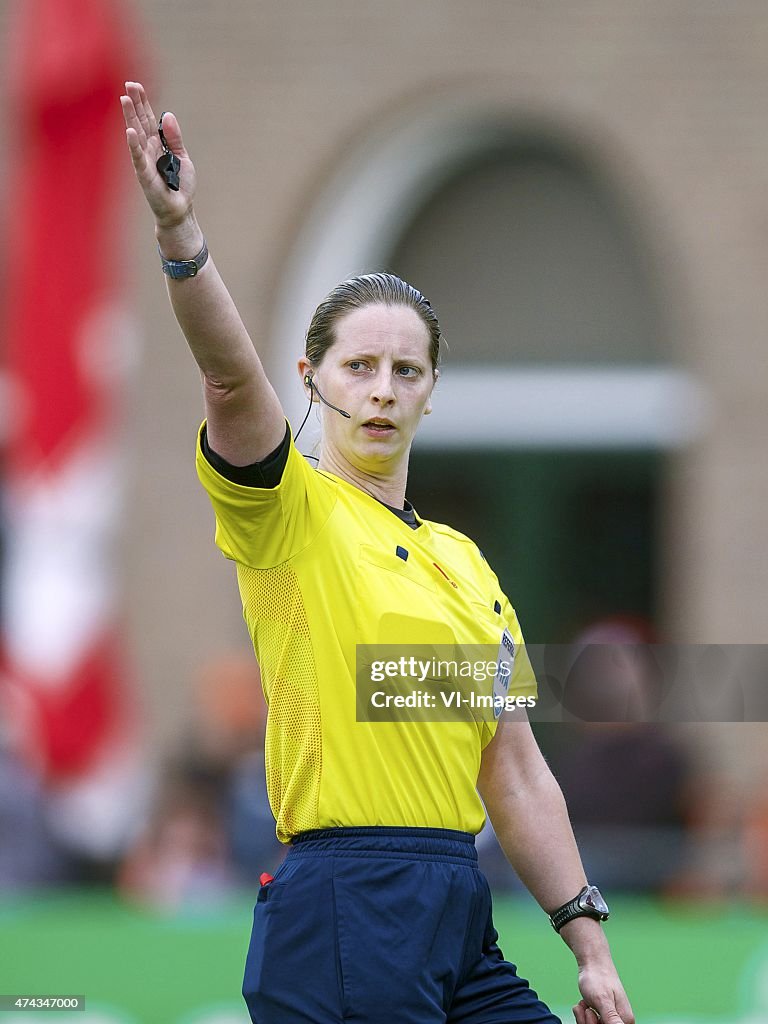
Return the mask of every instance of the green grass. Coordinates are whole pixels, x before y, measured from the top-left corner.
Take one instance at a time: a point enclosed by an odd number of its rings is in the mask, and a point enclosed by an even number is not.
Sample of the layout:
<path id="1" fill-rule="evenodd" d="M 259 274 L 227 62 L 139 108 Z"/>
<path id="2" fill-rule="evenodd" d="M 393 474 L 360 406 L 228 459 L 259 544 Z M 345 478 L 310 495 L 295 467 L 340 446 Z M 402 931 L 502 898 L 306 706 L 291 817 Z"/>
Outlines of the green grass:
<path id="1" fill-rule="evenodd" d="M 208 1006 L 207 1021 L 217 1018 L 210 1008 L 217 1004 L 225 1008 L 218 1020 L 248 1020 L 239 994 L 251 920 L 250 896 L 217 911 L 166 917 L 124 906 L 107 892 L 58 894 L 0 906 L 0 992 L 85 993 L 89 1007 L 103 1006 L 105 1022 L 124 1020 L 136 1024 L 188 1024 Z M 614 899 L 607 931 L 619 970 L 639 1021 L 733 1024 L 757 1009 L 750 976 L 759 964 L 768 973 L 768 914 L 745 906 L 729 909 L 691 905 L 666 907 L 651 901 Z M 578 996 L 574 958 L 530 899 L 497 899 L 495 917 L 502 949 L 545 1000 L 567 1020 Z M 92 1015 L 46 1013 L 44 1020 L 82 1021 Z M 17 1014 L 0 1013 L 0 1020 L 22 1020 Z"/>

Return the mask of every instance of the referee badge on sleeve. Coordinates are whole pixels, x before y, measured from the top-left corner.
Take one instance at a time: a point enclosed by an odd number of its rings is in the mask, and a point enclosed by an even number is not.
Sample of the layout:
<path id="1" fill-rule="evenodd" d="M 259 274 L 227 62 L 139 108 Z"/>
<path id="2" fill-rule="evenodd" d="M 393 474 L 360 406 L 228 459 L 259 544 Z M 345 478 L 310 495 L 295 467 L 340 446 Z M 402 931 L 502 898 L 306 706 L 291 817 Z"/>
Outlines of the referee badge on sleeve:
<path id="1" fill-rule="evenodd" d="M 502 635 L 497 660 L 496 673 L 493 684 L 494 706 L 494 716 L 498 719 L 503 709 L 508 694 L 512 676 L 516 651 L 515 642 L 508 628 L 505 628 Z"/>

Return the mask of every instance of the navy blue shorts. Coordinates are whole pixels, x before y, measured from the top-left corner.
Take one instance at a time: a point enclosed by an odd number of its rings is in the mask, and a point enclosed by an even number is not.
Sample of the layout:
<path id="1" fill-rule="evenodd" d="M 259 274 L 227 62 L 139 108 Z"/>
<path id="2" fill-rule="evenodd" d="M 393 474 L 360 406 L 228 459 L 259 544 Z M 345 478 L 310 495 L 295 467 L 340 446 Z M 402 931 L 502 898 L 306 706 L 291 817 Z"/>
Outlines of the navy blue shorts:
<path id="1" fill-rule="evenodd" d="M 478 868 L 473 835 L 451 830 L 404 828 L 340 828 L 303 833 L 294 840 L 273 881 L 259 889 L 242 991 L 254 1024 L 338 1024 L 345 1021 L 376 1024 L 561 1024 L 499 950 L 491 913 L 491 897 L 487 881 Z"/>

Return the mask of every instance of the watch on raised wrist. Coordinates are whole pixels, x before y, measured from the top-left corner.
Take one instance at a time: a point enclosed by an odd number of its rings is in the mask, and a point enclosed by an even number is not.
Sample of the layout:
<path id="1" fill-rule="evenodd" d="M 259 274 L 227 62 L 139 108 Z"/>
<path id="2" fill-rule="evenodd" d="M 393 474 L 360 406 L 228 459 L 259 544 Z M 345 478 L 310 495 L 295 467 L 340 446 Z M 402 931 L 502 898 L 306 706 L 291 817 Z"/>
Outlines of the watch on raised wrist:
<path id="1" fill-rule="evenodd" d="M 193 258 L 189 260 L 172 260 L 166 259 L 158 245 L 158 250 L 161 259 L 163 272 L 167 276 L 177 280 L 195 276 L 202 268 L 208 260 L 209 254 L 206 242 L 203 239 L 203 246 L 199 253 Z"/>
<path id="2" fill-rule="evenodd" d="M 571 900 L 567 902 L 548 916 L 553 927 L 558 933 L 565 924 L 578 917 L 587 916 L 599 921 L 604 921 L 608 919 L 610 912 L 609 908 L 598 888 L 593 885 L 588 884 Z"/>

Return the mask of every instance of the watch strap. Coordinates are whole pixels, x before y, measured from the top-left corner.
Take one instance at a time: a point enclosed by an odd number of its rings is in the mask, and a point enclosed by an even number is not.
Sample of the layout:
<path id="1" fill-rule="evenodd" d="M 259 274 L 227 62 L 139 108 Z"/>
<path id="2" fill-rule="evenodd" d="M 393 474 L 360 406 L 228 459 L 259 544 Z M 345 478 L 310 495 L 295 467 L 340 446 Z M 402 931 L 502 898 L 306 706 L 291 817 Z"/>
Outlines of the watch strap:
<path id="1" fill-rule="evenodd" d="M 207 243 L 203 239 L 203 246 L 199 253 L 191 260 L 172 260 L 166 259 L 158 246 L 158 250 L 161 260 L 163 273 L 173 279 L 182 279 L 196 276 L 208 260 L 209 254 Z"/>
<path id="2" fill-rule="evenodd" d="M 582 904 L 582 899 L 588 892 L 591 887 L 585 886 L 574 898 L 555 910 L 549 917 L 554 930 L 559 933 L 561 928 L 570 921 L 581 916 L 586 916 L 599 921 L 607 920 L 607 914 L 603 914 Z"/>

